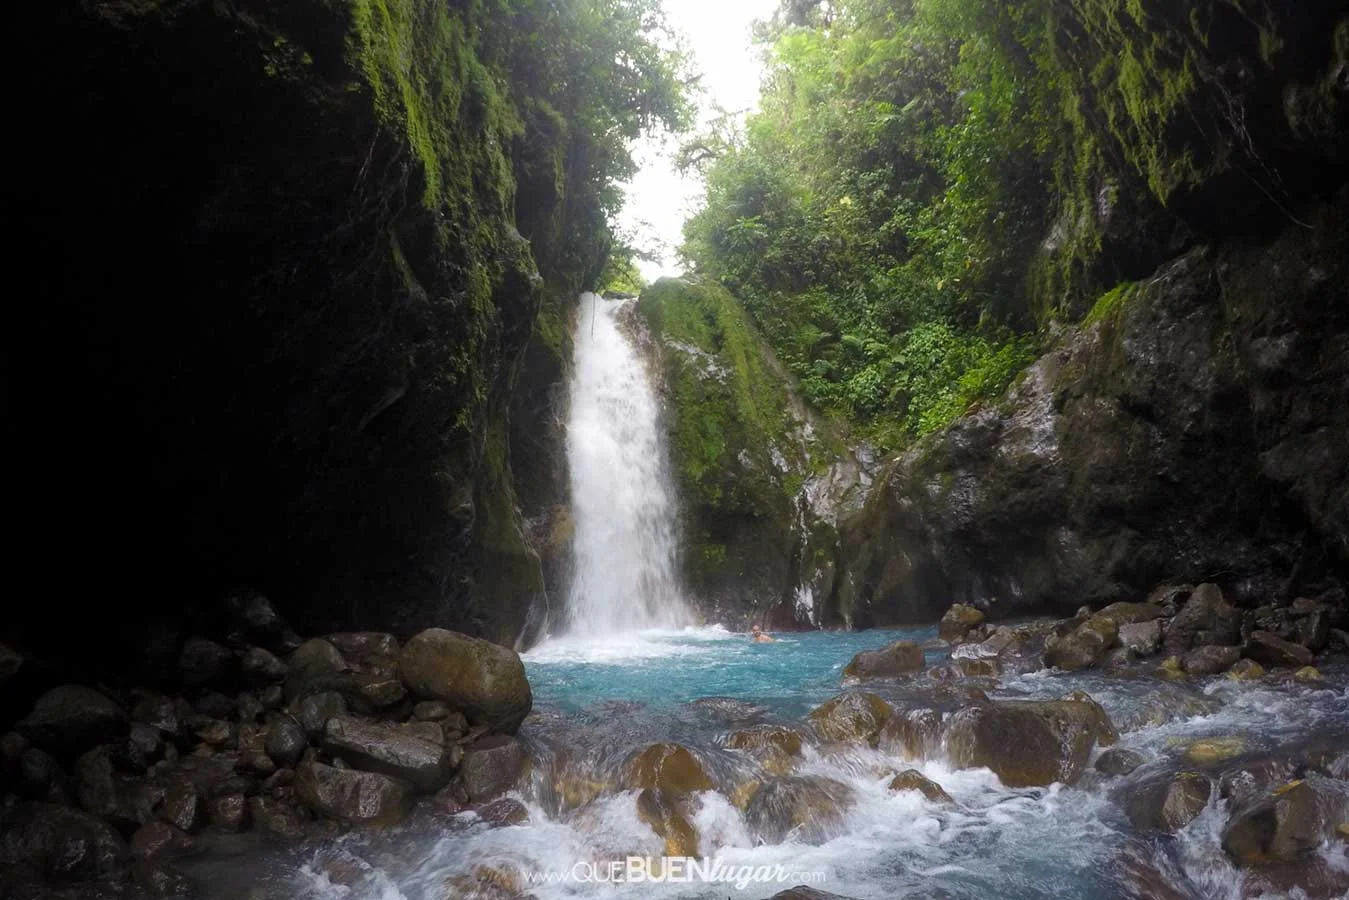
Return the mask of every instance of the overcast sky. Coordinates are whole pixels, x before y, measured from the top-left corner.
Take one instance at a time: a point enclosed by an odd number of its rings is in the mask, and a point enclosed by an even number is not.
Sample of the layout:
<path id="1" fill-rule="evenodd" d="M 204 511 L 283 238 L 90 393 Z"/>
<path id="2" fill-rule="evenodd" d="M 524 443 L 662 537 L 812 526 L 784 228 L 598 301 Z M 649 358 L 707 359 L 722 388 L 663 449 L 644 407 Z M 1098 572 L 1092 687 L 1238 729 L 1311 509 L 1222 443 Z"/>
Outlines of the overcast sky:
<path id="1" fill-rule="evenodd" d="M 694 66 L 703 76 L 700 115 L 705 115 L 716 104 L 730 112 L 753 107 L 757 102 L 761 71 L 759 54 L 751 45 L 751 27 L 754 20 L 771 16 L 779 0 L 663 0 L 669 24 L 684 37 L 687 47 L 694 53 Z M 678 272 L 675 257 L 684 220 L 695 207 L 700 193 L 700 183 L 696 176 L 679 177 L 671 163 L 678 146 L 678 138 L 663 142 L 646 140 L 633 150 L 641 169 L 628 186 L 626 206 L 619 216 L 619 228 L 636 234 L 638 247 L 655 249 L 663 246 L 663 261 L 639 264 L 647 279 Z"/>

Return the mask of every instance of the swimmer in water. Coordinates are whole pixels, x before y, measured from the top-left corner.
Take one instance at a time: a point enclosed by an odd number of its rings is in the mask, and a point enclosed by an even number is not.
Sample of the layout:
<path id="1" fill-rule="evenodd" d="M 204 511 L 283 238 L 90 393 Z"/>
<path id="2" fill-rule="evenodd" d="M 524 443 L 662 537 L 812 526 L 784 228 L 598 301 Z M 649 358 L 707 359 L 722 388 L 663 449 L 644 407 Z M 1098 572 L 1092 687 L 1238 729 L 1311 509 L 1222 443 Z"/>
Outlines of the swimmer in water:
<path id="1" fill-rule="evenodd" d="M 751 631 L 751 641 L 757 643 L 768 643 L 775 642 L 775 639 L 767 634 L 762 632 L 759 626 L 755 625 Z"/>

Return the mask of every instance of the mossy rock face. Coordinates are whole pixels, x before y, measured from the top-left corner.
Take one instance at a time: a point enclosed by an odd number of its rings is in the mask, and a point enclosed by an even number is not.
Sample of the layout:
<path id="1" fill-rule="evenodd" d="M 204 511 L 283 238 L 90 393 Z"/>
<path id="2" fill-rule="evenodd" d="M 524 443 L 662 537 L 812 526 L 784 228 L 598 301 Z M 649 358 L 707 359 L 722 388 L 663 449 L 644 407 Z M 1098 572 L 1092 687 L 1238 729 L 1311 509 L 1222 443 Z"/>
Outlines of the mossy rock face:
<path id="1" fill-rule="evenodd" d="M 809 714 L 809 719 L 823 740 L 830 741 L 842 741 L 874 744 L 882 729 L 890 719 L 894 711 L 882 698 L 867 692 L 849 691 L 827 701 Z"/>
<path id="2" fill-rule="evenodd" d="M 688 748 L 675 744 L 653 744 L 637 754 L 628 765 L 627 780 L 632 788 L 657 789 L 677 794 L 683 794 L 714 789 L 715 785 L 701 761 Z"/>
<path id="3" fill-rule="evenodd" d="M 681 514 L 683 571 L 694 595 L 703 599 L 710 619 L 765 623 L 775 628 L 819 626 L 827 621 L 834 580 L 835 506 L 859 494 L 860 471 L 829 425 L 807 411 L 787 375 L 756 332 L 744 310 L 723 288 L 710 283 L 663 279 L 644 290 L 637 305 L 643 342 L 649 347 L 660 387 Z"/>
<path id="4" fill-rule="evenodd" d="M 1095 704 L 1075 699 L 1054 701 L 1013 701 L 982 704 L 963 709 L 952 716 L 944 734 L 953 764 L 962 767 L 988 767 L 1009 787 L 1046 786 L 1057 781 L 1074 785 L 1083 772 L 1092 749 L 1096 743 L 1113 743 L 1113 726 Z"/>

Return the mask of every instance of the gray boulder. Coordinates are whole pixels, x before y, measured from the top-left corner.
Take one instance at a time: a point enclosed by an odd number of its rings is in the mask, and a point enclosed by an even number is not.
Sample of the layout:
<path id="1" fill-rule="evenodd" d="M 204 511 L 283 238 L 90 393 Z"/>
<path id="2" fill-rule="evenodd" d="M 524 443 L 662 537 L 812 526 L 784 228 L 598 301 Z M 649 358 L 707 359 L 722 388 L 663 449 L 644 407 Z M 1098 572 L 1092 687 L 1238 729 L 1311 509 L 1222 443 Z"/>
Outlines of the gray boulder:
<path id="1" fill-rule="evenodd" d="M 409 640 L 398 657 L 398 674 L 409 690 L 420 699 L 440 700 L 465 713 L 473 724 L 483 724 L 495 731 L 514 733 L 532 708 L 532 695 L 522 662 L 513 650 L 493 643 L 442 629 L 427 629 Z"/>
<path id="2" fill-rule="evenodd" d="M 341 769 L 308 759 L 295 770 L 295 792 L 309 808 L 322 817 L 350 825 L 377 826 L 395 824 L 406 815 L 412 792 L 411 785 L 383 774 L 352 769 Z"/>
<path id="3" fill-rule="evenodd" d="M 80 685 L 63 685 L 50 690 L 39 697 L 31 713 L 16 725 L 16 730 L 33 744 L 61 757 L 68 759 L 100 743 L 126 734 L 128 730 L 128 716 L 116 703 L 98 692 Z"/>
<path id="4" fill-rule="evenodd" d="M 1241 648 L 1236 646 L 1205 645 L 1187 652 L 1182 659 L 1182 667 L 1186 673 L 1194 675 L 1210 675 L 1225 671 L 1233 665 L 1241 658 L 1242 652 Z"/>
<path id="5" fill-rule="evenodd" d="M 325 752 L 341 758 L 356 768 L 381 773 L 410 783 L 424 791 L 433 791 L 443 786 L 452 774 L 452 754 L 442 745 L 419 737 L 393 724 L 367 721 L 351 717 L 341 716 L 330 719 L 325 726 L 322 747 Z"/>
<path id="6" fill-rule="evenodd" d="M 891 678 L 911 674 L 922 670 L 925 664 L 923 651 L 915 642 L 907 640 L 898 640 L 878 650 L 858 652 L 843 670 L 843 677 L 864 680 L 880 678 Z"/>
<path id="7" fill-rule="evenodd" d="M 518 782 L 525 769 L 527 756 L 523 748 L 516 739 L 506 736 L 492 736 L 476 742 L 465 749 L 460 766 L 460 780 L 469 799 L 475 803 L 491 800 L 513 788 Z"/>

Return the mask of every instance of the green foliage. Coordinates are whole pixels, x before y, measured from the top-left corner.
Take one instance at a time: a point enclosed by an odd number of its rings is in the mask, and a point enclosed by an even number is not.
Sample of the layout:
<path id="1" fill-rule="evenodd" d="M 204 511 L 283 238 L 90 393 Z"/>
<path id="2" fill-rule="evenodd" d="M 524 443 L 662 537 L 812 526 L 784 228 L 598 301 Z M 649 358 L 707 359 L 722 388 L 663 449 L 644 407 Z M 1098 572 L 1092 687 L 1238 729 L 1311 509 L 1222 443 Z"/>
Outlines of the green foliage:
<path id="1" fill-rule="evenodd" d="M 1035 309 L 1026 289 L 1032 256 L 1054 213 L 1044 184 L 1051 179 L 1060 98 L 1048 41 L 1049 6 L 1041 0 L 1006 5 L 954 0 L 841 0 L 824 8 L 808 4 L 784 9 L 770 35 L 769 66 L 760 112 L 748 119 L 742 136 L 707 167 L 707 202 L 686 226 L 684 252 L 699 272 L 728 286 L 740 299 L 812 403 L 863 424 L 885 442 L 900 442 L 945 424 L 977 398 L 1002 390 L 1034 352 Z"/>
<path id="2" fill-rule="evenodd" d="M 1082 320 L 1083 326 L 1089 326 L 1093 324 L 1117 317 L 1129 300 L 1138 293 L 1139 285 L 1133 282 L 1126 282 L 1118 285 L 1100 297 Z"/>

